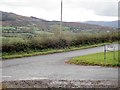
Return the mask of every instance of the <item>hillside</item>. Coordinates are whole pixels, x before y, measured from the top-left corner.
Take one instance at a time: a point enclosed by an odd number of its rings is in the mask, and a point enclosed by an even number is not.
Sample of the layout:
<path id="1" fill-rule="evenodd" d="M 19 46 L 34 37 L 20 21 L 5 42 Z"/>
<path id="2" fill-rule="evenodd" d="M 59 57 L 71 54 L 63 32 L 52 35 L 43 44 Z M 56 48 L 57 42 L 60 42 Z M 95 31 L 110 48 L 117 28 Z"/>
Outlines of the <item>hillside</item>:
<path id="1" fill-rule="evenodd" d="M 5 26 L 20 27 L 24 27 L 35 26 L 42 30 L 46 31 L 50 30 L 48 31 L 53 30 L 51 29 L 55 26 L 57 26 L 61 23 L 58 21 L 50 21 L 37 18 L 32 16 L 30 17 L 23 16 L 12 13 L 0 11 L 1 14 L 2 12 L 2 19 L 0 19 L 0 24 L 2 21 L 2 25 Z M 87 30 L 89 31 L 98 30 L 102 31 L 100 30 L 113 30 L 113 28 L 109 27 L 102 26 L 89 24 L 76 22 L 63 22 L 63 29 L 69 30 L 75 32 L 83 31 Z"/>
<path id="2" fill-rule="evenodd" d="M 102 21 L 89 21 L 85 22 L 85 23 L 98 25 L 111 27 L 118 28 L 118 21 L 112 21 L 108 22 Z M 119 26 L 120 26 L 120 25 L 119 24 Z"/>

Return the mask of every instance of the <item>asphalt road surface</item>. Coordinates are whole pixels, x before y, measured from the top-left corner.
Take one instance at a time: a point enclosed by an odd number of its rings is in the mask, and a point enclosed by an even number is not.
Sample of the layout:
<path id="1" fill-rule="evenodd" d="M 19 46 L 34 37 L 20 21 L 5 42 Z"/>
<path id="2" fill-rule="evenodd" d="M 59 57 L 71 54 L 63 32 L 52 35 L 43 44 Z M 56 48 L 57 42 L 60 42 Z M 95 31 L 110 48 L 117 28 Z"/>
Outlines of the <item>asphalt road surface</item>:
<path id="1" fill-rule="evenodd" d="M 0 70 L 2 69 L 2 80 L 4 81 L 21 80 L 31 80 L 38 79 L 36 80 L 42 79 L 59 80 L 118 80 L 118 68 L 107 67 L 95 66 L 88 66 L 74 65 L 66 64 L 65 61 L 66 61 L 73 57 L 78 56 L 90 54 L 99 52 L 103 52 L 103 47 L 97 47 L 88 49 L 74 51 L 68 52 L 60 53 L 45 55 L 36 56 L 23 58 L 14 59 L 10 60 L 6 60 L 2 62 L 2 67 Z M 117 47 L 115 48 L 118 49 L 118 44 L 113 44 Z"/>

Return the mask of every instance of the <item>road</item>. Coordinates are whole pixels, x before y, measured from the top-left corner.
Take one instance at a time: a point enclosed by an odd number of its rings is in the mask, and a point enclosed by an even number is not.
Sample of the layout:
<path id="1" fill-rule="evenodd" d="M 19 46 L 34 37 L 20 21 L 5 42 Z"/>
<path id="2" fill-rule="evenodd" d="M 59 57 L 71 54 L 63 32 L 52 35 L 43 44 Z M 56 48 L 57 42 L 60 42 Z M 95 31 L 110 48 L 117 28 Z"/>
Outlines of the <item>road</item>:
<path id="1" fill-rule="evenodd" d="M 45 55 L 36 56 L 23 58 L 14 59 L 10 60 L 6 60 L 2 62 L 2 80 L 4 81 L 21 80 L 41 79 L 59 80 L 118 80 L 118 68 L 107 67 L 95 66 L 88 66 L 74 65 L 66 64 L 65 61 L 68 60 L 73 57 L 78 56 L 90 54 L 99 52 L 103 52 L 103 47 L 96 47 L 94 48 L 86 49 L 82 50 L 72 51 L 68 52 L 60 53 Z M 116 46 L 116 50 L 118 46 L 117 44 L 113 44 Z"/>

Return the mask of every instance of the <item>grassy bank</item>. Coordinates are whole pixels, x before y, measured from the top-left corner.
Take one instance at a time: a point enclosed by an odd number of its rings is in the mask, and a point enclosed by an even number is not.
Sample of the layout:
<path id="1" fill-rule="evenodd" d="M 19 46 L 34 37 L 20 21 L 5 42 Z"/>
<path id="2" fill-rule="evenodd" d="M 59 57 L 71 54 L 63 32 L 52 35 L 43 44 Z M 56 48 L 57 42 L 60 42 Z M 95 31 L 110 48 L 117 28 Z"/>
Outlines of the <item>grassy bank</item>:
<path id="1" fill-rule="evenodd" d="M 90 48 L 99 46 L 103 46 L 105 44 L 111 44 L 109 43 L 101 43 L 101 44 L 87 45 L 77 47 L 73 47 L 61 49 L 46 49 L 39 51 L 40 50 L 36 51 L 31 51 L 33 50 L 26 52 L 22 52 L 8 53 L 2 53 L 2 56 L 3 60 L 7 59 L 18 58 L 27 57 L 39 55 L 43 55 L 55 53 L 65 52 L 77 50 Z"/>
<path id="2" fill-rule="evenodd" d="M 71 59 L 70 61 L 69 59 L 68 63 L 72 64 L 81 65 L 92 65 L 107 66 L 120 66 L 120 64 L 118 60 L 118 53 L 120 53 L 120 51 L 115 51 L 115 60 L 113 57 L 113 52 L 107 52 L 107 56 L 106 54 L 107 57 L 105 62 L 104 57 L 104 53 L 103 52 L 101 53 L 92 54 L 83 56 L 76 57 Z"/>

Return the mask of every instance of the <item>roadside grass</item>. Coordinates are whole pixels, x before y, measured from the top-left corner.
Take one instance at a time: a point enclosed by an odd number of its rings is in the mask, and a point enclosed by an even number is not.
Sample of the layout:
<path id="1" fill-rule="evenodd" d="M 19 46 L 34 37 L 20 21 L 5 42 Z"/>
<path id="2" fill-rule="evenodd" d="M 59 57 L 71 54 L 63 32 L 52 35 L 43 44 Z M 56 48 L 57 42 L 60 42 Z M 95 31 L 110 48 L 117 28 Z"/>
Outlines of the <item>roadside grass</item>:
<path id="1" fill-rule="evenodd" d="M 118 58 L 119 60 L 118 55 L 119 57 L 118 53 L 120 53 L 120 51 L 115 51 L 115 60 L 113 57 L 113 52 L 107 52 L 106 56 L 106 60 L 104 60 L 104 53 L 103 52 L 94 54 L 86 55 L 73 58 L 70 60 L 66 62 L 70 64 L 83 65 L 91 65 L 95 66 L 93 65 L 102 66 L 106 66 L 119 67 L 120 65 L 119 61 Z"/>
<path id="2" fill-rule="evenodd" d="M 40 50 L 34 51 L 36 50 L 31 50 L 27 52 L 18 52 L 6 53 L 2 53 L 2 58 L 3 60 L 17 58 L 28 57 L 32 56 L 43 55 L 57 53 L 65 52 L 77 50 L 90 48 L 94 47 L 103 46 L 105 44 L 111 44 L 109 43 L 99 43 L 101 44 L 87 45 L 76 47 L 74 45 L 74 47 L 59 49 L 48 49 Z"/>

